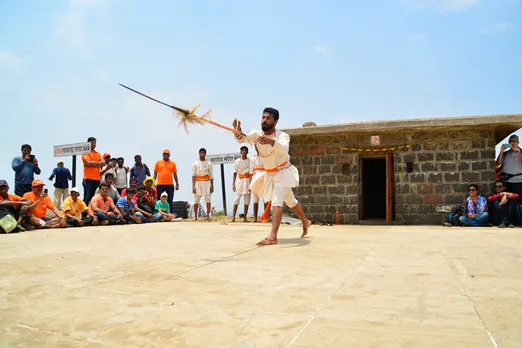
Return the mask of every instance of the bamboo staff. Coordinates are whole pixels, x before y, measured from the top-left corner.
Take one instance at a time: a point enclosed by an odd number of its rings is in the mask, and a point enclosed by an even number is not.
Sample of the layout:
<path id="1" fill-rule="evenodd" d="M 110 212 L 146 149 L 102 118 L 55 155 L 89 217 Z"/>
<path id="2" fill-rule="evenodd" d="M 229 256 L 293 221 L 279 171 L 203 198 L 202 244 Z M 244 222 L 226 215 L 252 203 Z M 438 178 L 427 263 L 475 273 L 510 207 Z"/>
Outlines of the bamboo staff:
<path id="1" fill-rule="evenodd" d="M 127 89 L 163 105 L 172 108 L 176 114 L 181 118 L 180 122 L 185 128 L 188 132 L 188 124 L 202 124 L 207 123 L 237 134 L 246 135 L 233 128 L 225 126 L 219 123 L 210 120 L 210 110 L 202 116 L 195 115 L 195 112 L 201 104 L 197 105 L 191 110 L 185 109 L 171 105 L 165 103 L 142 93 L 120 83 L 119 85 Z"/>

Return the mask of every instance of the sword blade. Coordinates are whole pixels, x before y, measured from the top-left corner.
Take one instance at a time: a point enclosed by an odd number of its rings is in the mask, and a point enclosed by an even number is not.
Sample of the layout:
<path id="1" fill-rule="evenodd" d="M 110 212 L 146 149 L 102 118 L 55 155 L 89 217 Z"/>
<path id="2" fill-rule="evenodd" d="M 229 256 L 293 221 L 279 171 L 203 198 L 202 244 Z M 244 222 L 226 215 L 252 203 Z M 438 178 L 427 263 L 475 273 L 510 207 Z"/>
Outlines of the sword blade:
<path id="1" fill-rule="evenodd" d="M 175 106 L 170 105 L 151 97 L 140 92 L 131 88 L 120 83 L 119 84 L 119 85 L 129 90 L 134 92 L 147 98 L 163 105 L 169 107 L 185 114 L 186 114 L 190 113 L 186 110 Z"/>

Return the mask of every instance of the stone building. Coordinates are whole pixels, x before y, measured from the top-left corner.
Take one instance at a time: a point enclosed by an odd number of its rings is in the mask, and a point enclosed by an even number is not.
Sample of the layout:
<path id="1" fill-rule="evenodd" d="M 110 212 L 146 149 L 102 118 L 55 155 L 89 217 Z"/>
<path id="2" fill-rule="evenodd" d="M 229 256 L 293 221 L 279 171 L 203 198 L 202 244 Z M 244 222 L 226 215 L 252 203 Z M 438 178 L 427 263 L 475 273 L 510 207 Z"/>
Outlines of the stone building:
<path id="1" fill-rule="evenodd" d="M 321 126 L 308 123 L 306 127 L 283 130 L 291 136 L 290 151 L 292 163 L 300 170 L 300 186 L 294 191 L 310 218 L 318 222 L 334 222 L 337 209 L 341 215 L 342 223 L 349 224 L 386 222 L 400 224 L 441 224 L 453 206 L 462 202 L 466 195 L 468 183 L 477 183 L 483 195 L 493 192 L 493 183 L 495 179 L 495 146 L 506 137 L 522 127 L 522 115 L 507 115 L 369 122 Z"/>

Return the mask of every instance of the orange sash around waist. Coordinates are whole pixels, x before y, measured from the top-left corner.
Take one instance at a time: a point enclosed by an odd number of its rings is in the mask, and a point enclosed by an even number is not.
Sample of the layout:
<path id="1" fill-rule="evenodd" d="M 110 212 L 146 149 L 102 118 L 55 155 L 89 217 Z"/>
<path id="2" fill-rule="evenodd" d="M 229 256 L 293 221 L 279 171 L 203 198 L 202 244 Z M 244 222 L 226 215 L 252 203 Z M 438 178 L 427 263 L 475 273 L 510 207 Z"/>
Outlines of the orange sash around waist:
<path id="1" fill-rule="evenodd" d="M 258 167 L 253 169 L 256 171 L 265 171 L 264 167 Z"/>
<path id="2" fill-rule="evenodd" d="M 280 165 L 276 168 L 265 169 L 266 172 L 271 173 L 275 172 L 279 169 L 287 165 L 288 164 L 288 160 L 287 162 L 285 162 Z"/>
<path id="3" fill-rule="evenodd" d="M 210 176 L 209 175 L 205 175 L 203 176 L 196 176 L 196 181 L 208 181 L 210 180 Z"/>
<path id="4" fill-rule="evenodd" d="M 250 178 L 250 174 L 240 174 L 237 176 L 241 179 L 243 179 Z"/>

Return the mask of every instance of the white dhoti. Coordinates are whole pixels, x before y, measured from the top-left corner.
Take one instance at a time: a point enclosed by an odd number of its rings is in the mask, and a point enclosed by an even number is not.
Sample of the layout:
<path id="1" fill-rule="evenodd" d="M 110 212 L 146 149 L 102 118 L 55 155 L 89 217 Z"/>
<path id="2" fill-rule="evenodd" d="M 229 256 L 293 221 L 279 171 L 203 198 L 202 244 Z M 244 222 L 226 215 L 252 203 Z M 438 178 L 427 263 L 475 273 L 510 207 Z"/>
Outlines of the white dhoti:
<path id="1" fill-rule="evenodd" d="M 262 159 L 259 155 L 255 155 L 251 157 L 251 168 L 253 175 L 251 182 L 253 182 L 254 181 L 256 177 L 265 172 L 264 169 Z M 252 203 L 257 204 L 259 203 L 260 199 L 259 195 L 253 192 L 251 192 L 251 199 Z"/>
<path id="2" fill-rule="evenodd" d="M 255 204 L 258 204 L 260 201 L 262 197 L 261 197 L 256 193 L 251 190 L 251 202 Z M 252 184 L 261 173 L 257 173 L 259 174 L 255 174 L 252 179 L 250 185 L 252 185 Z M 268 202 L 264 200 L 263 198 L 263 202 Z M 263 174 L 264 176 L 264 171 Z"/>
<path id="3" fill-rule="evenodd" d="M 201 197 L 204 196 L 205 202 L 207 204 L 211 203 L 211 194 L 210 190 L 211 186 L 210 180 L 202 181 L 198 181 L 197 177 L 196 180 L 195 184 L 196 192 L 194 195 L 194 204 L 199 204 L 201 200 Z"/>
<path id="4" fill-rule="evenodd" d="M 242 197 L 245 205 L 249 205 L 250 201 L 250 178 L 248 174 L 248 177 L 244 177 L 244 178 L 239 177 L 236 181 L 235 187 L 236 189 L 236 196 L 234 200 L 234 205 L 238 205 Z"/>
<path id="5" fill-rule="evenodd" d="M 259 196 L 253 192 L 251 192 L 251 202 L 254 204 L 258 204 L 260 200 Z"/>
<path id="6" fill-rule="evenodd" d="M 210 162 L 201 160 L 194 162 L 192 168 L 192 175 L 195 181 L 194 186 L 195 190 L 194 199 L 194 204 L 199 204 L 203 195 L 205 198 L 205 203 L 210 204 L 211 202 L 211 180 L 213 180 L 213 174 L 212 165 Z"/>
<path id="7" fill-rule="evenodd" d="M 266 134 L 262 131 L 253 131 L 241 136 L 236 136 L 236 140 L 241 143 L 255 143 L 262 161 L 263 167 L 265 171 L 258 174 L 254 177 L 250 185 L 251 191 L 260 197 L 265 202 L 271 201 L 273 207 L 282 207 L 284 203 L 291 208 L 295 207 L 298 202 L 295 198 L 291 188 L 299 186 L 299 175 L 297 170 L 294 166 L 290 164 L 289 148 L 290 138 L 288 134 L 275 129 L 271 134 Z M 273 140 L 273 144 L 266 143 L 262 144 L 257 142 L 258 136 L 263 136 Z"/>
<path id="8" fill-rule="evenodd" d="M 249 205 L 250 201 L 250 180 L 252 171 L 251 168 L 251 160 L 248 158 L 245 159 L 239 158 L 235 162 L 234 168 L 234 172 L 237 175 L 235 183 L 235 188 L 236 196 L 234 201 L 234 205 L 238 205 L 242 197 L 245 205 Z"/>
<path id="9" fill-rule="evenodd" d="M 250 204 L 251 194 L 240 194 L 236 192 L 236 196 L 234 200 L 234 205 L 238 205 L 241 199 L 242 197 L 243 199 L 244 205 L 248 205 Z"/>
<path id="10" fill-rule="evenodd" d="M 272 206 L 277 207 L 282 207 L 284 202 L 288 207 L 292 208 L 299 202 L 295 199 L 292 188 L 299 186 L 299 177 L 297 169 L 292 164 L 273 173 L 269 172 L 260 173 L 254 177 L 250 186 L 251 191 L 263 199 L 264 202 L 272 201 Z"/>

